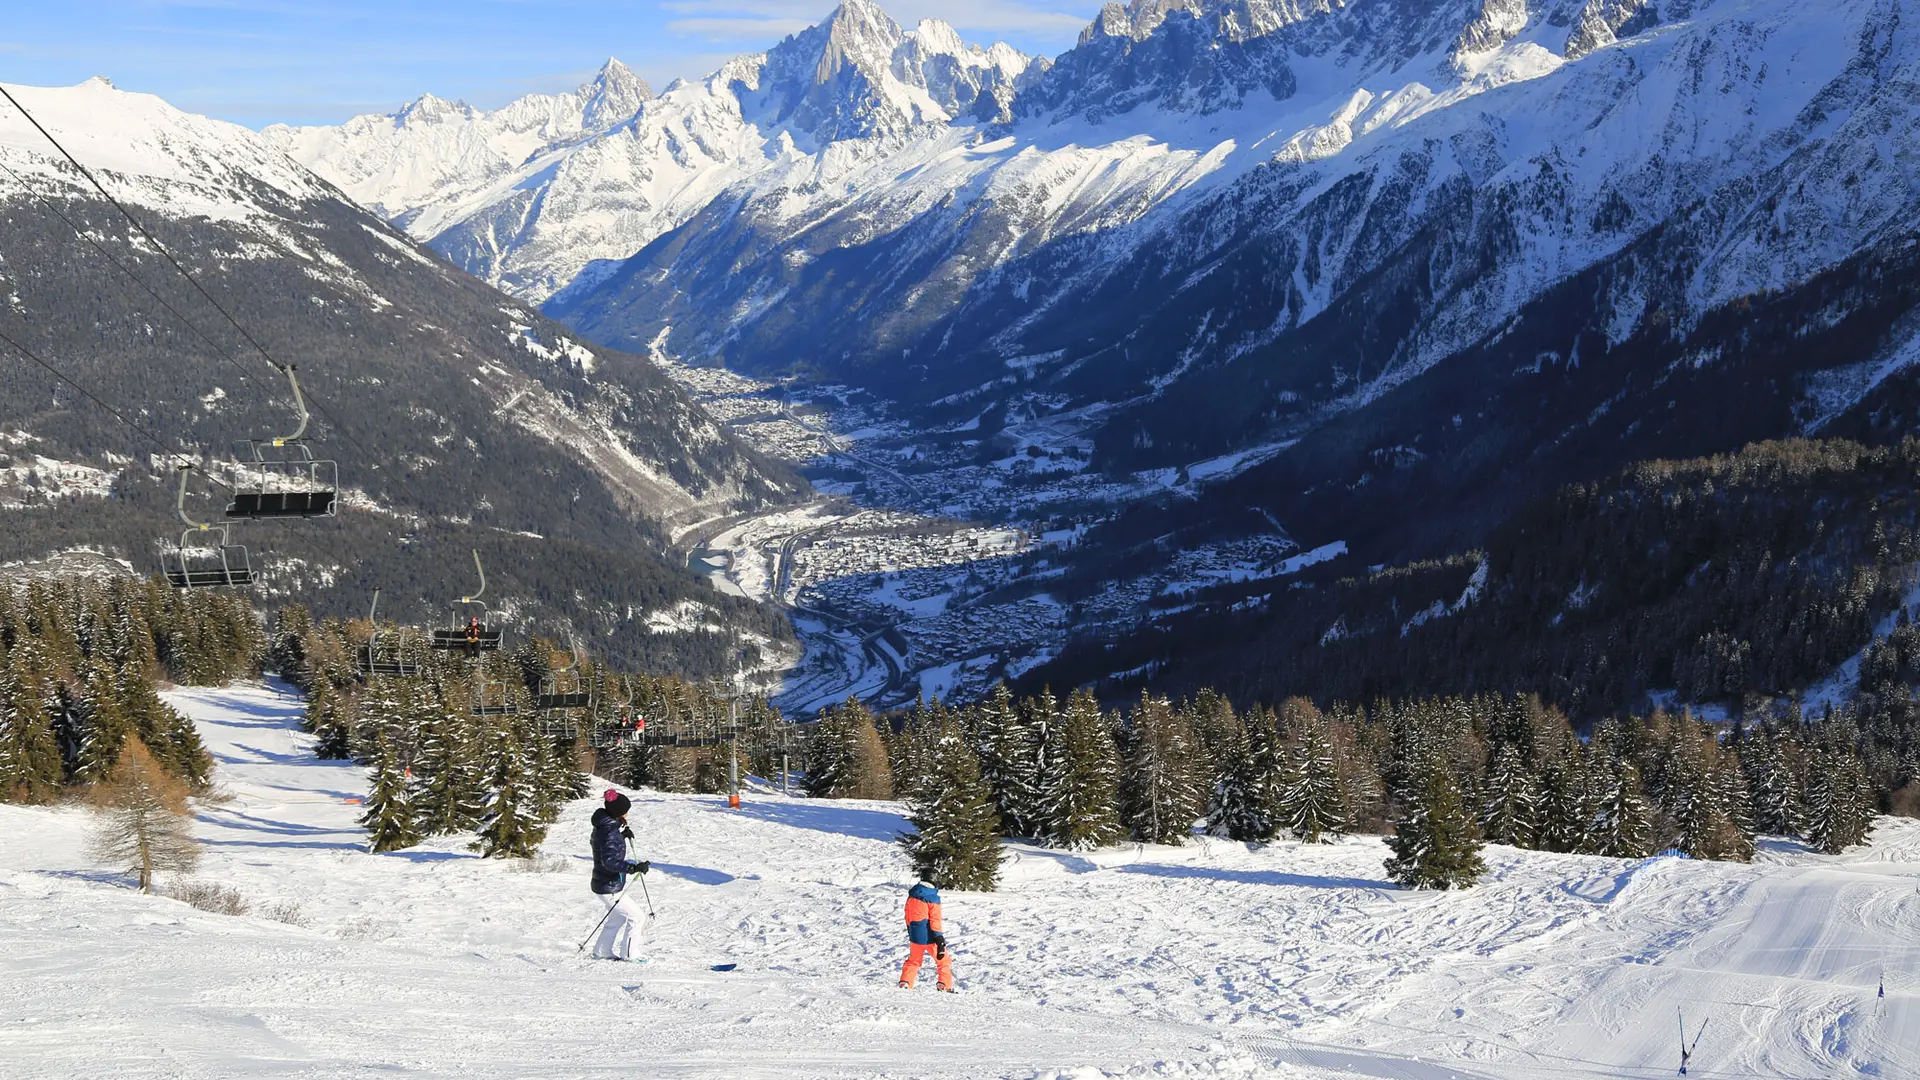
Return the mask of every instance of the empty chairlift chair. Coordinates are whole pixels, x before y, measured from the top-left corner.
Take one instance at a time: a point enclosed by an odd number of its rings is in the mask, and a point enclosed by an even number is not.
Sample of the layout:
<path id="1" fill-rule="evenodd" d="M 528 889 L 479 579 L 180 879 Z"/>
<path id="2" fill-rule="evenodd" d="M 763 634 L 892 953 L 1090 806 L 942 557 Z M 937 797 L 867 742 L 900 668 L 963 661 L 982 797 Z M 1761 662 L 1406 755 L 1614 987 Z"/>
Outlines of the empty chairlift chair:
<path id="1" fill-rule="evenodd" d="M 224 514 L 231 520 L 303 519 L 335 516 L 337 501 L 337 463 L 315 459 L 303 435 L 308 425 L 308 414 L 294 368 L 289 364 L 284 370 L 288 378 L 299 423 L 292 435 L 260 440 L 247 440 L 244 453 L 237 452 L 234 473 L 236 488 Z"/>
<path id="2" fill-rule="evenodd" d="M 504 716 L 517 715 L 522 711 L 520 703 L 515 697 L 509 684 L 501 679 L 489 677 L 482 671 L 476 673 L 473 701 L 470 710 L 474 716 Z"/>
<path id="3" fill-rule="evenodd" d="M 357 667 L 362 676 L 412 677 L 420 674 L 421 668 L 419 661 L 406 656 L 404 639 L 397 633 L 382 634 L 376 615 L 380 590 L 375 589 L 369 615 L 370 636 L 367 643 L 359 651 Z"/>
<path id="4" fill-rule="evenodd" d="M 162 554 L 162 574 L 173 588 L 181 590 L 216 588 L 244 588 L 252 586 L 256 579 L 246 547 L 232 543 L 229 528 L 226 524 L 212 524 L 195 521 L 186 511 L 185 501 L 188 478 L 193 466 L 179 466 L 179 486 L 176 504 L 178 516 L 188 527 L 182 534 L 178 547 L 172 555 Z M 190 543 L 195 535 L 218 534 L 217 542 L 196 547 Z"/>
<path id="5" fill-rule="evenodd" d="M 442 650 L 456 650 L 474 653 L 499 650 L 502 643 L 502 631 L 489 625 L 490 610 L 480 599 L 486 588 L 486 580 L 478 553 L 474 550 L 473 558 L 481 586 L 474 594 L 462 598 L 453 605 L 453 614 L 448 627 L 433 630 L 428 643 L 432 648 Z"/>

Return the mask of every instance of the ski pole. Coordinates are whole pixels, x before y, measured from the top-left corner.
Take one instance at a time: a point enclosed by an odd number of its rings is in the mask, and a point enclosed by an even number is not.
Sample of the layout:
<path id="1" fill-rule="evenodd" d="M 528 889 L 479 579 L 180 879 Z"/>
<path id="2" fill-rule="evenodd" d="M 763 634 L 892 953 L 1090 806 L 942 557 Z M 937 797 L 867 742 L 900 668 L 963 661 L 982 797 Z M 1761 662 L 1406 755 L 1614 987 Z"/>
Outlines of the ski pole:
<path id="1" fill-rule="evenodd" d="M 642 886 L 643 897 L 647 906 L 647 914 L 650 921 L 656 918 L 645 881 L 645 873 L 637 875 Z"/>
<path id="2" fill-rule="evenodd" d="M 579 952 L 584 951 L 586 946 L 598 933 L 624 896 L 625 884 L 615 895 L 615 899 L 587 937 L 579 945 L 575 951 Z"/>

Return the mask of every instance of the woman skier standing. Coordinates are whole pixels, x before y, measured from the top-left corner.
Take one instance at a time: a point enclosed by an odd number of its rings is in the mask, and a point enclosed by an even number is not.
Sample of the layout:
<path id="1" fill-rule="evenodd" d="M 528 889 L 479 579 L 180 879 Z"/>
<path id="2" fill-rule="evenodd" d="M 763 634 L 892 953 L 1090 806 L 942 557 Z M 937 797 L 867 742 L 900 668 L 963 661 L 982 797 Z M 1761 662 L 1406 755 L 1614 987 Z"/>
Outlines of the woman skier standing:
<path id="1" fill-rule="evenodd" d="M 650 862 L 627 860 L 627 841 L 634 836 L 625 819 L 632 803 L 627 797 L 613 788 L 604 793 L 604 806 L 592 814 L 592 848 L 593 856 L 592 891 L 606 901 L 609 911 L 595 940 L 592 955 L 597 959 L 631 960 L 633 929 L 637 921 L 621 905 L 628 874 L 647 874 Z"/>

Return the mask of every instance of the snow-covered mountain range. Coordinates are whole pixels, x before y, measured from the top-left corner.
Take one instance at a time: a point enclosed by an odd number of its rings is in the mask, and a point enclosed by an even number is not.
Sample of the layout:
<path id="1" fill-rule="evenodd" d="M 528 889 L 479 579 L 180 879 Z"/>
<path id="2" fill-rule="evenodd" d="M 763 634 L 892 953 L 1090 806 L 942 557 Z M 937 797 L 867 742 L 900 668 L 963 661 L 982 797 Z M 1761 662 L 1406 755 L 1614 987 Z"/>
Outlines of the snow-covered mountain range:
<path id="1" fill-rule="evenodd" d="M 1102 461 L 1129 467 L 1174 465 L 1301 434 L 1394 388 L 1489 334 L 1551 287 L 1657 233 L 1686 235 L 1678 260 L 1625 277 L 1605 300 L 1616 343 L 1655 316 L 1684 322 L 1745 294 L 1792 285 L 1883 240 L 1915 219 L 1913 21 L 1894 0 L 1356 0 L 1145 0 L 1109 5 L 1055 63 L 967 45 L 939 22 L 904 31 L 869 0 L 848 0 L 822 24 L 694 83 L 679 83 L 598 133 L 584 118 L 485 187 L 382 189 L 377 205 L 460 266 L 536 302 L 597 340 L 767 371 L 802 365 L 971 415 L 1015 404 L 1110 414 Z M 403 170 L 392 149 L 428 98 L 391 117 L 271 134 L 322 175 L 348 186 L 375 172 L 475 174 L 477 138 L 409 140 Z M 1257 369 L 1265 390 L 1198 434 L 1161 425 L 1162 403 L 1211 371 Z M 1354 309 L 1388 312 L 1338 356 L 1301 342 Z M 493 114 L 459 111 L 459 130 L 487 131 L 552 99 L 528 99 Z"/>

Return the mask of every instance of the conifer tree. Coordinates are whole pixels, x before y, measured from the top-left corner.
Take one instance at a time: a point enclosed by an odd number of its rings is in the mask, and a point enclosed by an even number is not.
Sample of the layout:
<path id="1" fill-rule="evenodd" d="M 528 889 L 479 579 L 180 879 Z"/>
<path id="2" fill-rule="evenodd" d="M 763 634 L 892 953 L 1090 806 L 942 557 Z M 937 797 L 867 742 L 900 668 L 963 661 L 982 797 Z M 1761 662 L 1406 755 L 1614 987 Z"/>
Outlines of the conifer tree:
<path id="1" fill-rule="evenodd" d="M 870 712 L 854 697 L 844 703 L 828 710 L 819 720 L 808 750 L 808 765 L 804 783 L 808 794 L 814 797 L 868 799 L 892 798 L 892 779 L 885 748 Z"/>
<path id="2" fill-rule="evenodd" d="M 445 709 L 436 709 L 437 714 L 421 732 L 419 753 L 415 762 L 414 818 L 422 836 L 448 835 L 473 828 L 484 814 L 484 777 L 466 718 Z"/>
<path id="3" fill-rule="evenodd" d="M 1495 751 L 1485 784 L 1480 816 L 1482 834 L 1487 841 L 1521 847 L 1533 847 L 1539 838 L 1542 801 L 1537 782 L 1518 745 L 1507 743 Z"/>
<path id="4" fill-rule="evenodd" d="M 1000 682 L 983 704 L 976 708 L 974 739 L 979 749 L 980 765 L 983 777 L 993 792 L 999 819 L 1008 836 L 1032 836 L 1037 799 L 1036 740 L 1006 685 Z"/>
<path id="5" fill-rule="evenodd" d="M 329 680 L 320 679 L 311 688 L 302 724 L 303 728 L 315 736 L 314 755 L 323 760 L 339 760 L 348 758 L 351 753 L 351 733 L 353 728 L 348 707 L 344 709 L 340 692 L 334 688 Z"/>
<path id="6" fill-rule="evenodd" d="M 40 804 L 57 799 L 62 775 L 62 765 L 58 745 L 38 694 L 21 666 L 25 650 L 15 650 L 0 658 L 0 801 Z"/>
<path id="7" fill-rule="evenodd" d="M 528 750 L 529 736 L 516 721 L 498 725 L 489 741 L 487 774 L 490 796 L 472 848 L 486 857 L 529 857 L 536 853 L 546 834 L 547 826 L 539 817 L 537 782 Z"/>
<path id="8" fill-rule="evenodd" d="M 1755 829 L 1760 832 L 1780 836 L 1798 835 L 1805 812 L 1801 781 L 1794 756 L 1789 751 L 1789 741 L 1782 733 L 1769 729 L 1761 729 L 1750 734 L 1744 743 L 1740 759 L 1747 773 L 1751 812 Z"/>
<path id="9" fill-rule="evenodd" d="M 79 739 L 79 759 L 75 777 L 82 783 L 99 782 L 110 774 L 125 742 L 135 731 L 118 699 L 112 673 L 100 664 L 88 660 L 80 674 L 81 681 L 73 712 Z"/>
<path id="10" fill-rule="evenodd" d="M 978 756 L 965 737 L 958 720 L 949 713 L 926 739 L 930 751 L 929 776 L 909 801 L 910 819 L 916 830 L 899 838 L 920 876 L 940 887 L 972 891 L 992 891 L 996 886 L 1004 854 L 1000 841 L 1001 828 L 991 791 L 980 771 Z"/>
<path id="11" fill-rule="evenodd" d="M 1123 833 L 1118 811 L 1119 764 L 1109 728 L 1096 699 L 1088 689 L 1074 692 L 1042 749 L 1045 769 L 1041 776 L 1040 837 L 1049 846 L 1069 850 L 1090 850 L 1116 842 Z"/>
<path id="12" fill-rule="evenodd" d="M 1136 841 L 1165 844 L 1183 844 L 1205 810 L 1198 773 L 1196 740 L 1185 716 L 1164 699 L 1153 699 L 1144 693 L 1125 730 L 1122 780 L 1119 791 L 1122 820 Z"/>
<path id="13" fill-rule="evenodd" d="M 1645 797 L 1637 768 L 1631 763 L 1604 755 L 1593 763 L 1588 775 L 1593 795 L 1593 819 L 1584 841 L 1575 849 L 1583 852 L 1619 858 L 1642 858 L 1654 853 L 1654 811 Z"/>
<path id="14" fill-rule="evenodd" d="M 100 861 L 126 868 L 137 876 L 140 891 L 150 891 L 155 871 L 187 872 L 197 864 L 199 845 L 192 835 L 186 784 L 160 767 L 136 735 L 129 735 L 119 748 L 109 772 L 91 788 L 92 803 L 99 812 L 93 839 L 93 852 Z"/>
<path id="15" fill-rule="evenodd" d="M 1277 824 L 1305 843 L 1318 843 L 1327 837 L 1344 833 L 1352 822 L 1350 804 L 1326 718 L 1305 698 L 1293 698 L 1282 704 L 1282 725 L 1292 738 L 1275 803 Z"/>
<path id="16" fill-rule="evenodd" d="M 419 842 L 419 834 L 414 822 L 413 791 L 407 768 L 386 732 L 382 731 L 375 736 L 370 789 L 360 823 L 368 832 L 369 851 L 379 853 L 411 847 Z"/>
<path id="17" fill-rule="evenodd" d="M 1401 810 L 1394 822 L 1395 833 L 1388 840 L 1392 853 L 1384 865 L 1390 878 L 1405 887 L 1447 889 L 1471 886 L 1486 872 L 1474 818 L 1467 810 L 1458 785 L 1445 763 L 1437 759 L 1414 766 L 1403 796 Z"/>
<path id="18" fill-rule="evenodd" d="M 1815 751 L 1809 766 L 1805 839 L 1818 850 L 1830 854 L 1837 854 L 1854 845 L 1864 842 L 1871 828 L 1875 809 L 1864 771 L 1858 758 L 1850 752 L 1823 747 Z"/>
<path id="19" fill-rule="evenodd" d="M 1217 786 L 1207 825 L 1209 833 L 1244 842 L 1265 842 L 1271 840 L 1281 827 L 1279 800 L 1286 783 L 1286 758 L 1274 719 L 1270 714 L 1255 712 L 1246 718 L 1242 748 L 1239 758 L 1229 764 Z"/>

